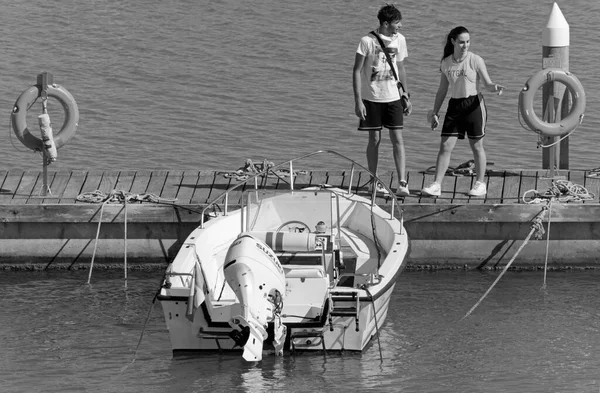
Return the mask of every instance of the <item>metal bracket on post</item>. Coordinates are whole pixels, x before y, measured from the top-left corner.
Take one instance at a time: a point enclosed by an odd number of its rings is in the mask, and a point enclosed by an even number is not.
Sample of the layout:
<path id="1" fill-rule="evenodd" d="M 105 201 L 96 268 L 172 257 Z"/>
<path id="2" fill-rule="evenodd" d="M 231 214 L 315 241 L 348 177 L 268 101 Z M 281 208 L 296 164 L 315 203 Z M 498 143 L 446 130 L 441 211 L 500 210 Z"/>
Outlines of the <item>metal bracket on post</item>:
<path id="1" fill-rule="evenodd" d="M 42 113 L 47 115 L 47 97 L 48 99 L 47 91 L 48 86 L 54 83 L 52 74 L 47 72 L 43 72 L 37 76 L 37 85 L 40 89 L 40 96 L 42 100 Z M 43 177 L 42 196 L 45 196 L 49 194 L 52 195 L 50 188 L 48 184 L 48 179 L 47 168 L 49 161 L 49 157 L 48 157 L 45 149 L 42 149 L 43 167 Z"/>

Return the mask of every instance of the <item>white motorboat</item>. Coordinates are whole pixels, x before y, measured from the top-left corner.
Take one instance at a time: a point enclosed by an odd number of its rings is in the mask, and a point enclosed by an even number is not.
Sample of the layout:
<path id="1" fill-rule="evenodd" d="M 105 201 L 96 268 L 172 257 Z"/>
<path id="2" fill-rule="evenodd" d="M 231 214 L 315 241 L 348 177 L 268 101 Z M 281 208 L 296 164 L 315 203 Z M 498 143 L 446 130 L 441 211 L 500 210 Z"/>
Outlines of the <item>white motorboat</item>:
<path id="1" fill-rule="evenodd" d="M 289 351 L 362 351 L 384 324 L 397 277 L 404 267 L 409 241 L 402 224 L 402 214 L 393 195 L 389 198 L 391 213 L 376 205 L 374 191 L 359 195 L 352 190 L 352 178 L 358 170 L 368 171 L 358 163 L 334 151 L 318 151 L 278 165 L 270 166 L 230 188 L 204 208 L 200 224 L 187 238 L 167 270 L 159 295 L 170 337 L 174 355 L 193 352 L 240 351 L 245 360 L 260 361 L 264 353 L 282 354 Z M 343 160 L 350 166 L 350 186 L 346 189 L 332 188 L 324 185 L 295 189 L 295 169 L 300 161 L 311 162 L 318 154 L 327 154 Z M 286 188 L 281 190 L 266 179 L 285 180 Z M 233 199 L 238 201 L 234 210 Z"/>

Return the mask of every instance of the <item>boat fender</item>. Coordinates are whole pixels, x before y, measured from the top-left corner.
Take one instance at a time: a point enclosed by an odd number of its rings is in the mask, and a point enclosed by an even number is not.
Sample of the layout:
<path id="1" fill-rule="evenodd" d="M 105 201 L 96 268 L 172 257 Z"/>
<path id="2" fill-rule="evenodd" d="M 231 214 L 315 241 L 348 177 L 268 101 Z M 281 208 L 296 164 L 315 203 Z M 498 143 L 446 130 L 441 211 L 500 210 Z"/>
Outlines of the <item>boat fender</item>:
<path id="1" fill-rule="evenodd" d="M 43 139 L 32 134 L 28 128 L 26 119 L 28 110 L 42 94 L 42 87 L 38 85 L 33 85 L 21 93 L 15 102 L 11 116 L 12 127 L 15 134 L 20 141 L 28 148 L 37 151 L 41 151 L 45 148 Z M 55 98 L 62 106 L 64 110 L 64 122 L 61 128 L 54 136 L 53 140 L 56 149 L 58 149 L 68 142 L 75 134 L 78 125 L 79 117 L 78 107 L 73 97 L 66 89 L 59 85 L 55 84 L 47 86 L 46 92 L 48 97 Z"/>
<path id="2" fill-rule="evenodd" d="M 586 102 L 586 96 L 583 87 L 577 77 L 571 73 L 557 68 L 548 68 L 539 71 L 530 78 L 522 89 L 519 95 L 519 110 L 526 124 L 534 131 L 539 132 L 547 136 L 560 136 L 568 133 L 572 131 L 582 122 L 585 110 Z M 567 116 L 556 123 L 550 123 L 543 121 L 536 115 L 533 106 L 533 102 L 536 93 L 544 84 L 557 81 L 563 84 L 569 89 L 573 100 L 573 105 L 570 112 Z"/>

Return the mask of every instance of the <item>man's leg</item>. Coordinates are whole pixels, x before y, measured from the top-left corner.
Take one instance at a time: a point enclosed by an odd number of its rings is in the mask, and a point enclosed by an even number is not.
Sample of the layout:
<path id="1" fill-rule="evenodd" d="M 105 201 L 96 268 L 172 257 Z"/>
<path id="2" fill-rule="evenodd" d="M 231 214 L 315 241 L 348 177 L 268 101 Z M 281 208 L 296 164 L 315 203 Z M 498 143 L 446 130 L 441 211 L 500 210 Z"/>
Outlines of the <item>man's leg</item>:
<path id="1" fill-rule="evenodd" d="M 366 153 L 367 157 L 368 168 L 373 174 L 377 174 L 378 161 L 378 157 L 379 147 L 381 139 L 381 131 L 369 131 L 368 142 Z"/>
<path id="2" fill-rule="evenodd" d="M 392 145 L 393 155 L 398 176 L 398 181 L 402 180 L 406 180 L 405 161 L 405 150 L 403 140 L 402 129 L 390 129 L 389 132 L 390 138 Z"/>

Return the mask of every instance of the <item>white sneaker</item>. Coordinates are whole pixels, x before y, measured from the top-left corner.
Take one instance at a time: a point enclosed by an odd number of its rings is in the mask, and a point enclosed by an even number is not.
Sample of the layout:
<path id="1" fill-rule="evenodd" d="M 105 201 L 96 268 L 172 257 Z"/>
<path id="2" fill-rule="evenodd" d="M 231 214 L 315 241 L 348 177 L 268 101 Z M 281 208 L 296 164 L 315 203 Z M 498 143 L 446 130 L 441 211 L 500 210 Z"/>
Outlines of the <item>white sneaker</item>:
<path id="1" fill-rule="evenodd" d="M 385 188 L 378 182 L 377 181 L 376 188 L 376 193 L 386 195 L 390 194 L 389 193 L 389 191 Z"/>
<path id="2" fill-rule="evenodd" d="M 476 181 L 473 187 L 469 192 L 469 196 L 470 196 L 476 197 L 485 196 L 487 192 L 487 188 L 485 183 L 484 182 Z"/>
<path id="3" fill-rule="evenodd" d="M 407 182 L 405 180 L 401 180 L 399 183 L 399 187 L 397 188 L 396 195 L 400 197 L 404 197 L 410 195 L 410 192 L 407 186 Z"/>
<path id="4" fill-rule="evenodd" d="M 421 190 L 421 194 L 427 196 L 436 196 L 436 197 L 441 195 L 441 186 L 438 182 L 433 182 L 428 186 L 424 188 Z"/>

